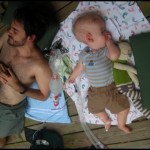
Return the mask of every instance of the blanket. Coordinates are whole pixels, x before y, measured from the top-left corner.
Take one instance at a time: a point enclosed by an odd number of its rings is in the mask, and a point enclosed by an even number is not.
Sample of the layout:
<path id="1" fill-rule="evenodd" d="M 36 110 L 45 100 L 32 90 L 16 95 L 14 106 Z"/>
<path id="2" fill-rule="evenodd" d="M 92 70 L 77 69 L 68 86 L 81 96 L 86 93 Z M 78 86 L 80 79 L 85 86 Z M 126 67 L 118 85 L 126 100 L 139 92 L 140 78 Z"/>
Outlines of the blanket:
<path id="1" fill-rule="evenodd" d="M 38 121 L 43 122 L 67 123 L 71 123 L 71 120 L 68 114 L 67 106 L 66 105 L 66 101 L 64 96 L 64 92 L 62 92 L 59 101 L 59 105 L 57 106 L 54 105 L 53 97 L 53 93 L 51 93 L 45 101 L 40 101 L 30 97 L 27 97 L 28 103 L 25 115 L 25 117 Z M 35 89 L 38 89 L 38 86 L 36 82 L 34 83 L 33 83 L 31 87 Z"/>
<path id="2" fill-rule="evenodd" d="M 77 63 L 79 58 L 78 57 L 79 53 L 84 49 L 86 45 L 77 41 L 74 36 L 71 29 L 73 19 L 79 14 L 86 11 L 96 11 L 102 15 L 106 22 L 107 29 L 112 33 L 114 41 L 118 41 L 120 39 L 124 40 L 128 40 L 129 36 L 143 32 L 146 32 L 150 30 L 150 26 L 149 23 L 144 16 L 135 1 L 125 1 L 121 2 L 113 1 L 81 1 L 78 5 L 75 11 L 73 11 L 62 23 L 61 21 L 61 26 L 53 41 L 53 43 L 60 39 L 62 39 L 62 44 L 67 50 L 68 48 L 68 53 L 66 54 L 70 59 L 72 62 L 72 69 L 74 68 Z M 93 124 L 103 124 L 103 123 L 99 118 L 94 115 L 90 113 L 87 107 L 87 91 L 89 87 L 89 83 L 87 79 L 85 74 L 83 73 L 76 79 L 75 83 L 70 84 L 68 83 L 65 84 L 64 89 L 72 99 L 75 103 L 77 110 L 79 109 L 82 110 L 83 115 L 82 116 L 82 121 Z M 129 98 L 130 105 L 130 109 L 127 120 L 127 124 L 131 123 L 132 121 L 133 120 L 143 115 L 139 112 L 133 105 L 131 100 Z M 110 111 L 106 109 L 107 114 L 108 114 L 112 121 L 112 125 L 116 125 L 117 121 L 116 114 L 111 114 L 111 112 Z M 134 55 L 132 60 L 134 63 Z"/>

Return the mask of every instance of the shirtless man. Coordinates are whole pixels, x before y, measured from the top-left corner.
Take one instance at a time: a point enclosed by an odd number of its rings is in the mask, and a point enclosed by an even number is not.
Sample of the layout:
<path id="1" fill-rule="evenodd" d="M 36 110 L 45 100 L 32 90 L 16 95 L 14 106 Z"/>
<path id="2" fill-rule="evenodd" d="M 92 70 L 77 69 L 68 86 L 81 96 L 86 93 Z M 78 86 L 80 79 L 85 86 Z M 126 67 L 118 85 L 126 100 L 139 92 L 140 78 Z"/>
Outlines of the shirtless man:
<path id="1" fill-rule="evenodd" d="M 23 130 L 24 124 L 25 108 L 27 104 L 26 97 L 27 96 L 43 101 L 48 97 L 50 90 L 49 86 L 49 82 L 51 78 L 51 74 L 52 74 L 47 61 L 43 56 L 41 52 L 37 46 L 36 47 L 36 42 L 41 38 L 45 31 L 48 22 L 44 22 L 44 18 L 41 18 L 42 16 L 45 17 L 45 15 L 39 15 L 41 11 L 35 11 L 37 10 L 32 8 L 28 7 L 23 7 L 17 10 L 14 16 L 10 27 L 6 33 L 1 37 L 0 42 L 0 102 L 0 148 L 4 147 L 6 143 L 6 138 L 13 134 L 19 133 Z M 30 86 L 35 80 L 38 83 L 39 89 L 31 89 Z"/>

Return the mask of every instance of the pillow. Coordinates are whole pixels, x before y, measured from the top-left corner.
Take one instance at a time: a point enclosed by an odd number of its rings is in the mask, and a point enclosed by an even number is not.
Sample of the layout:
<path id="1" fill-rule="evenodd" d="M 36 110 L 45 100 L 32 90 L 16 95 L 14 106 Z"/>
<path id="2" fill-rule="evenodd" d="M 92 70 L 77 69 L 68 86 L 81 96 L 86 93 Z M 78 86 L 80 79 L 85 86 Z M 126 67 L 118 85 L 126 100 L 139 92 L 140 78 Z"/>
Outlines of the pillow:
<path id="1" fill-rule="evenodd" d="M 40 48 L 42 51 L 44 48 L 48 48 L 51 44 L 53 40 L 53 39 L 55 36 L 55 35 L 59 29 L 60 25 L 58 24 L 56 24 L 52 23 L 46 32 L 41 39 L 37 44 Z"/>
<path id="2" fill-rule="evenodd" d="M 141 92 L 142 104 L 144 108 L 150 108 L 150 94 L 149 90 L 150 82 L 150 71 L 149 67 L 150 61 L 150 32 L 145 33 L 139 34 L 129 37 L 129 40 L 131 44 L 135 61 L 135 65 L 137 70 L 139 81 L 140 88 Z"/>
<path id="3" fill-rule="evenodd" d="M 42 51 L 45 48 L 49 47 L 49 46 L 51 43 L 55 35 L 59 28 L 58 17 L 55 15 L 53 15 L 53 18 L 51 18 L 51 23 L 48 29 L 47 30 L 47 31 L 43 36 L 39 42 L 37 44 Z M 8 4 L 8 6 L 4 15 L 2 19 L 2 22 L 6 24 L 6 25 L 10 25 L 11 24 L 12 16 L 13 18 L 13 13 L 15 10 L 16 9 L 21 6 L 24 2 L 18 1 L 9 1 Z M 41 7 L 45 7 L 43 6 L 47 4 L 49 5 L 49 12 L 50 14 L 54 14 L 54 9 L 53 8 L 51 4 L 50 3 L 49 1 L 48 3 L 44 4 L 46 3 L 41 3 Z M 36 2 L 39 3 L 41 2 Z"/>

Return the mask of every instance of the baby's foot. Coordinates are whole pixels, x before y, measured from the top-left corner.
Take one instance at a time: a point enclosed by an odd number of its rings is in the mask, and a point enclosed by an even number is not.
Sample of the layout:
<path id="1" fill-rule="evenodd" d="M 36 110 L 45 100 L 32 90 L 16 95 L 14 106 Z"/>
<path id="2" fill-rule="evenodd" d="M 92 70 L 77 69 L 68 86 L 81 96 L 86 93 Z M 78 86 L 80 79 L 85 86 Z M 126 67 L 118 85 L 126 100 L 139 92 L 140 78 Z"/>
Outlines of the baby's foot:
<path id="1" fill-rule="evenodd" d="M 132 132 L 131 131 L 132 129 L 126 126 L 122 127 L 119 127 L 119 129 L 120 129 L 126 133 L 128 134 Z"/>
<path id="2" fill-rule="evenodd" d="M 106 133 L 108 131 L 111 126 L 111 120 L 108 121 L 104 123 Z"/>

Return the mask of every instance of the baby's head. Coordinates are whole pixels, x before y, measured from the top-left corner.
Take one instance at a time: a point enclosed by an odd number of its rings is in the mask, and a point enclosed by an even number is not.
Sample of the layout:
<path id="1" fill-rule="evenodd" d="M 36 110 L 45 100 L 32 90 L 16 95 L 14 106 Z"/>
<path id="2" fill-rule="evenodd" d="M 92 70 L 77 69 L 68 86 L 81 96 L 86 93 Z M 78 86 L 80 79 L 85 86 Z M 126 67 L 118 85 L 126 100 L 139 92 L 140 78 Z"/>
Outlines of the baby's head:
<path id="1" fill-rule="evenodd" d="M 104 47 L 106 42 L 105 33 L 105 23 L 103 19 L 98 13 L 94 12 L 85 12 L 77 17 L 74 22 L 72 28 L 72 30 L 74 34 L 78 41 L 82 42 L 86 44 L 91 48 L 94 49 L 98 49 Z"/>

